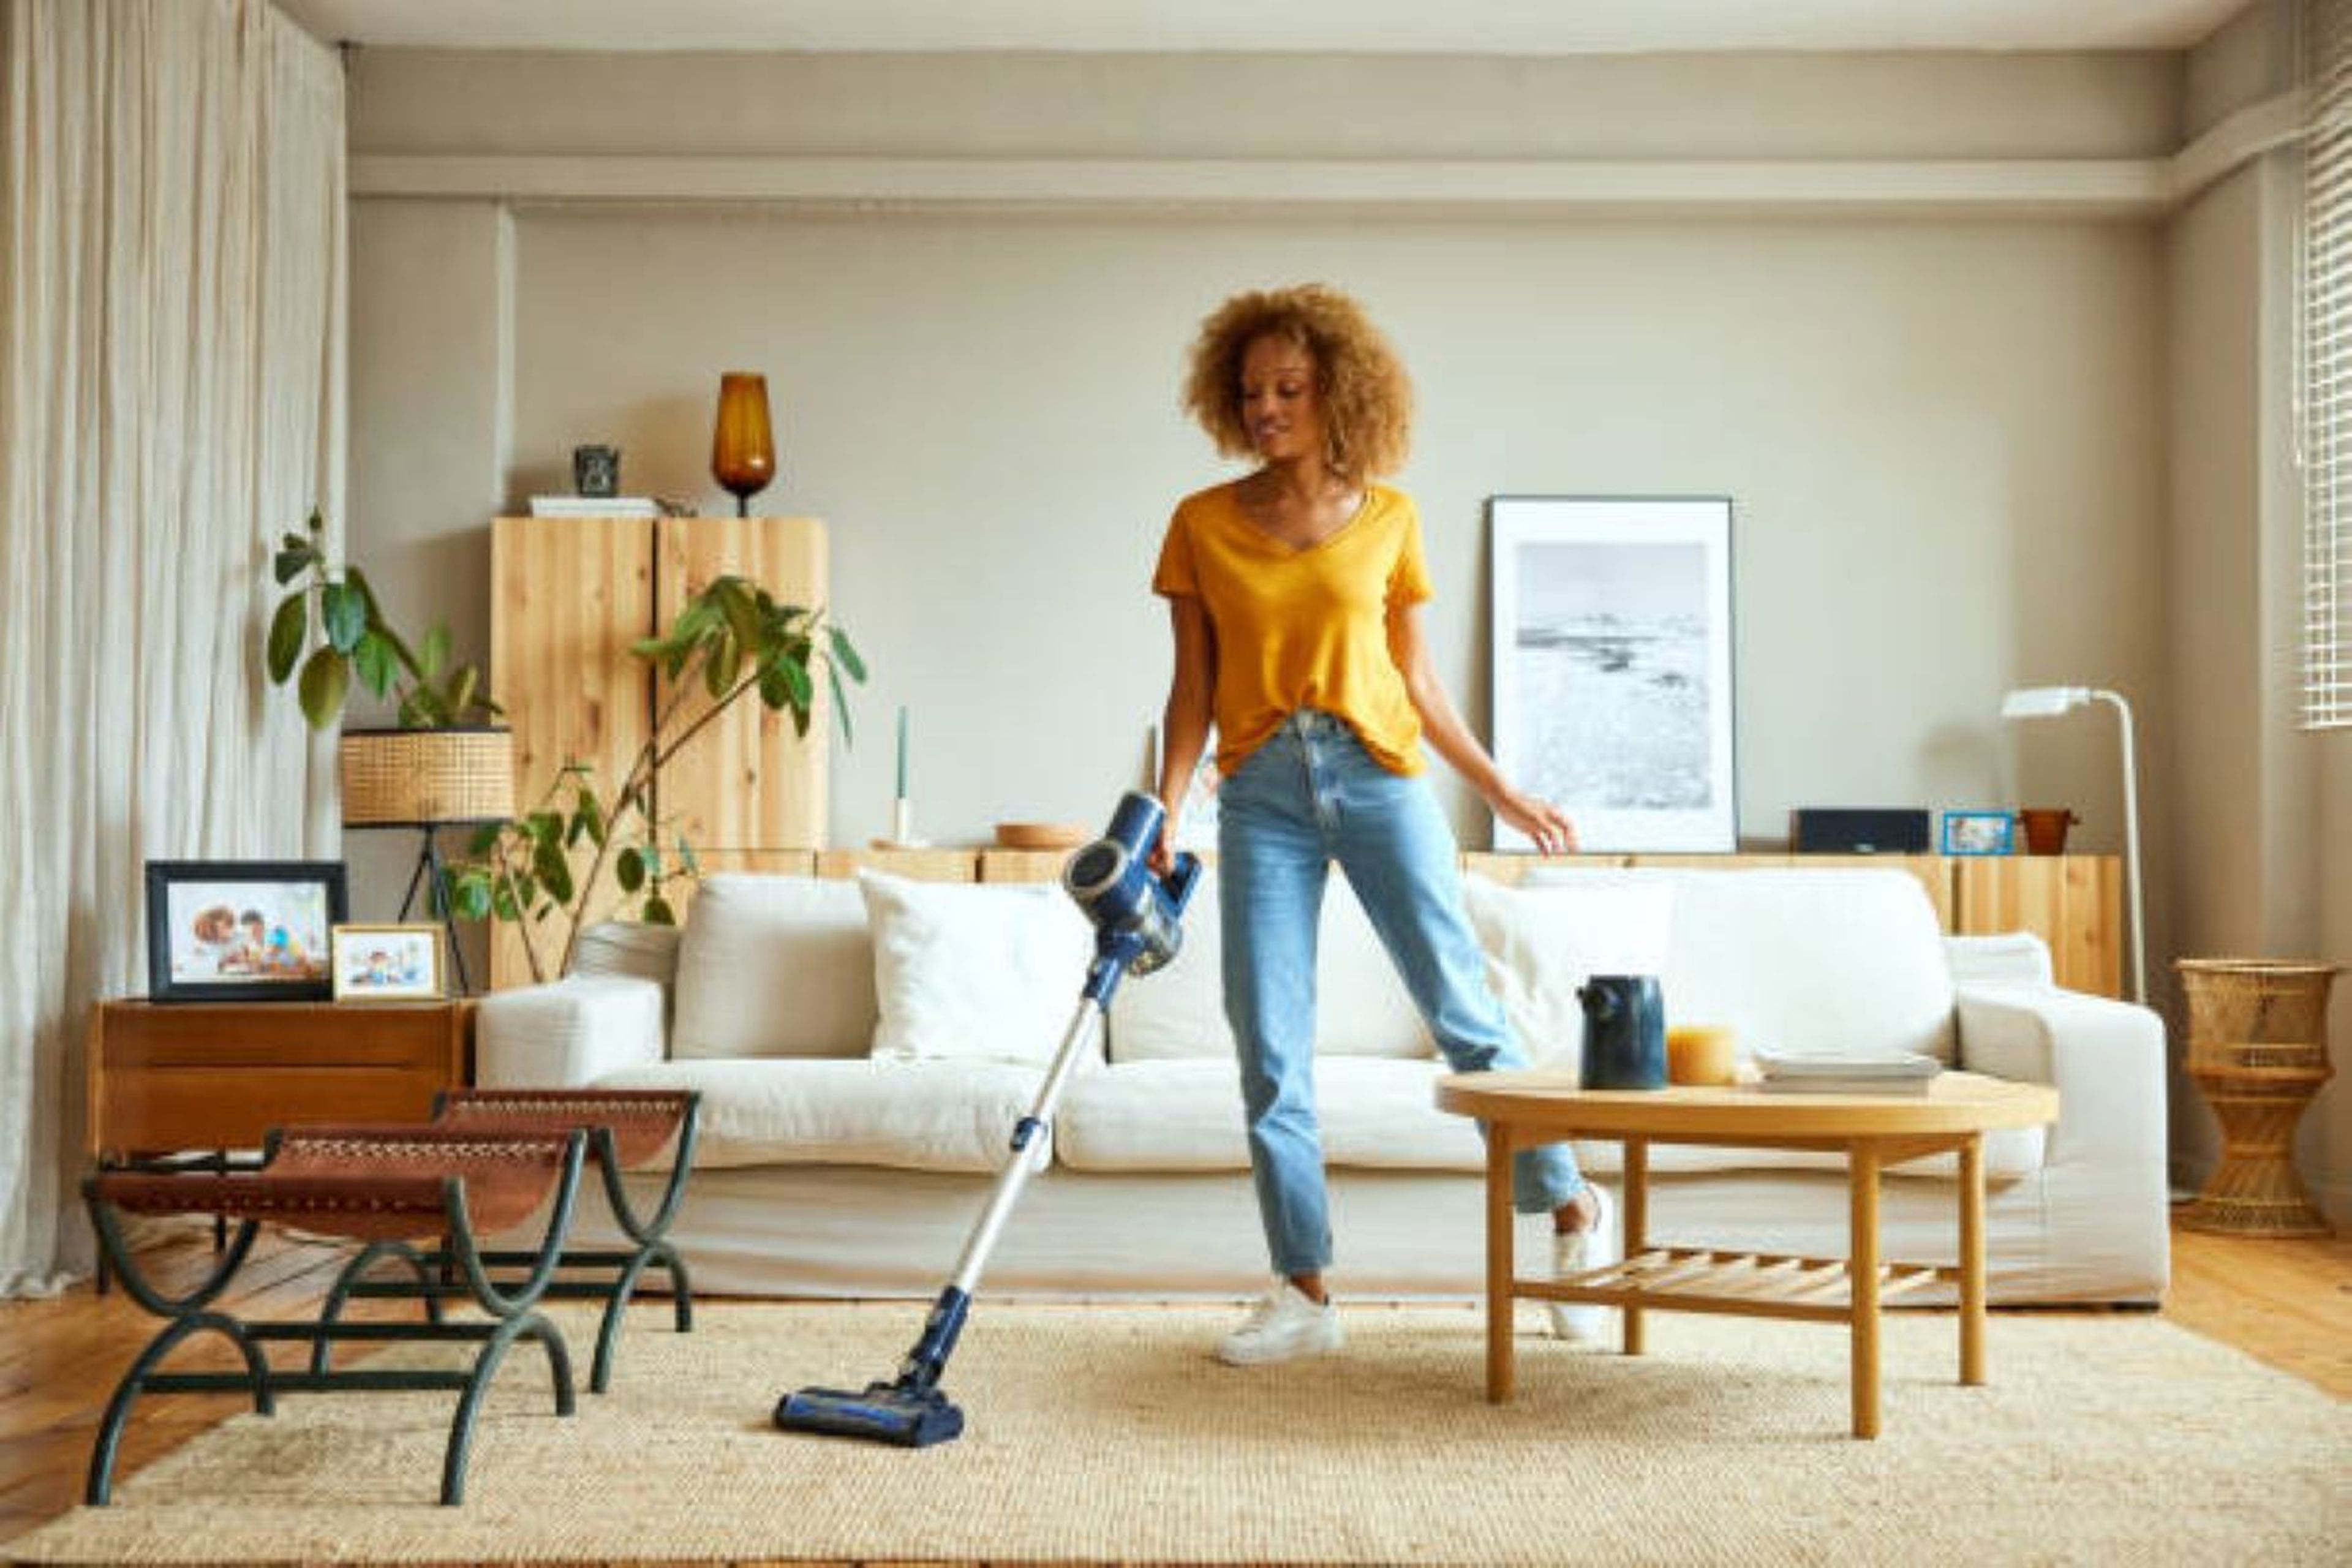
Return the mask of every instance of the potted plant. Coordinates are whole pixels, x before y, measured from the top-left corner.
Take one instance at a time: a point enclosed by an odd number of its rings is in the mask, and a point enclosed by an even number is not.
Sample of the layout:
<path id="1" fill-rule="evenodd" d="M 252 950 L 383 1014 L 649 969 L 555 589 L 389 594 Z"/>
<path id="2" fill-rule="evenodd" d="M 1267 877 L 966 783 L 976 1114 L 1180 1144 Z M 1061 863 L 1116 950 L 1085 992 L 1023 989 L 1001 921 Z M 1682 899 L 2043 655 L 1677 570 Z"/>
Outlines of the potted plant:
<path id="1" fill-rule="evenodd" d="M 845 742 L 854 738 L 844 678 L 862 683 L 866 668 L 848 637 L 817 610 L 780 602 L 767 590 L 739 575 L 727 574 L 688 599 L 666 634 L 634 644 L 633 654 L 658 665 L 669 682 L 645 742 L 616 785 L 604 787 L 586 763 L 565 764 L 529 812 L 480 827 L 467 857 L 446 872 L 446 900 L 459 918 L 515 922 L 535 982 L 549 978 L 551 968 L 534 934 L 552 915 L 566 914 L 570 923 L 551 973 L 565 973 L 589 916 L 633 912 L 650 923 L 675 924 L 676 911 L 666 884 L 700 872 L 690 843 L 652 815 L 652 784 L 667 763 L 736 704 L 749 698 L 791 716 L 796 733 L 805 737 L 814 720 L 821 665 Z M 599 904 L 608 868 L 620 896 L 610 907 Z M 572 858 L 585 848 L 584 871 Z"/>
<path id="2" fill-rule="evenodd" d="M 342 819 L 347 827 L 414 827 L 421 834 L 420 856 L 397 918 L 405 920 L 421 882 L 436 919 L 447 921 L 436 829 L 446 825 L 504 819 L 513 812 L 513 742 L 476 665 L 452 663 L 448 630 L 436 622 L 415 646 L 393 626 L 366 575 L 356 565 L 335 566 L 326 554 L 323 516 L 314 507 L 303 533 L 285 533 L 272 563 L 276 582 L 288 589 L 273 614 L 265 650 L 268 676 L 275 685 L 294 681 L 300 708 L 311 729 L 323 731 L 341 715 L 354 685 L 396 703 L 394 726 L 344 729 L 337 745 Z M 452 953 L 462 990 L 469 986 L 452 928 Z"/>

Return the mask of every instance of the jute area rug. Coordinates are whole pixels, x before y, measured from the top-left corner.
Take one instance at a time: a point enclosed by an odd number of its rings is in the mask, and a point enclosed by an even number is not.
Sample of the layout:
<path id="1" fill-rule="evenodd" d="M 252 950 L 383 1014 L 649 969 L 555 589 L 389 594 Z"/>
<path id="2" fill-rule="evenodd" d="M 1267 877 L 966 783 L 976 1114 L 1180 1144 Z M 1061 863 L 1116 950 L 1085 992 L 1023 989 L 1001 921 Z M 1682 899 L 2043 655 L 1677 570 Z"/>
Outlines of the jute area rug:
<path id="1" fill-rule="evenodd" d="M 712 1304 L 680 1338 L 657 1310 L 640 1310 L 625 1336 L 613 1392 L 555 1418 L 541 1359 L 519 1345 L 482 1419 L 462 1509 L 434 1502 L 453 1395 L 287 1396 L 273 1419 L 241 1414 L 122 1484 L 110 1509 L 82 1509 L 0 1550 L 36 1562 L 981 1560 L 992 1562 L 1800 1563 L 2343 1563 L 2352 1534 L 2352 1406 L 2151 1316 L 1997 1313 L 1990 1330 L 1990 1386 L 1957 1385 L 1955 1321 L 1946 1314 L 1900 1314 L 1887 1324 L 1883 1436 L 1851 1439 L 1843 1332 L 1821 1325 L 1655 1314 L 1643 1358 L 1569 1347 L 1523 1331 L 1517 1398 L 1499 1408 L 1484 1401 L 1482 1316 L 1469 1306 L 1349 1309 L 1347 1350 L 1322 1361 L 1239 1372 L 1209 1357 L 1232 1308 L 982 1304 L 945 1379 L 971 1425 L 959 1441 L 920 1452 L 774 1432 L 768 1421 L 778 1392 L 809 1384 L 856 1387 L 891 1370 L 919 1326 L 919 1305 Z M 569 1309 L 560 1313 L 583 1365 L 593 1323 Z"/>

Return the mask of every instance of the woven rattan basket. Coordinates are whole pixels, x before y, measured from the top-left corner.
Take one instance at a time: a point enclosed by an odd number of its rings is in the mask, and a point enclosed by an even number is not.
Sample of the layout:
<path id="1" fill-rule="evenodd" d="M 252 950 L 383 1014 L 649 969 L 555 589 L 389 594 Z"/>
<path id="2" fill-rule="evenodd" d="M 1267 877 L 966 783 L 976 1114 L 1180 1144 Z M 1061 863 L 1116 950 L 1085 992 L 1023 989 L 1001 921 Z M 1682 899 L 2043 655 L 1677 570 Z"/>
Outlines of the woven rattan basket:
<path id="1" fill-rule="evenodd" d="M 512 732 L 503 728 L 447 728 L 415 730 L 352 730 L 343 733 L 339 752 L 343 824 L 353 826 L 423 826 L 429 824 L 504 819 L 514 813 Z"/>

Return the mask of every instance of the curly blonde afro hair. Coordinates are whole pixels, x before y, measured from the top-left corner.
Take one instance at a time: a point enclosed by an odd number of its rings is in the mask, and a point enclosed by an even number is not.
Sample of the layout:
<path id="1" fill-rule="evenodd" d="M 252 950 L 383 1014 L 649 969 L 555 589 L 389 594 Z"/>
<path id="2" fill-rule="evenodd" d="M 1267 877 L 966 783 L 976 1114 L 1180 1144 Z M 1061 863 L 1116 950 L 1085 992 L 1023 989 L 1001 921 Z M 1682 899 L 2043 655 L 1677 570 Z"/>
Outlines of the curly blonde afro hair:
<path id="1" fill-rule="evenodd" d="M 1391 345 L 1353 299 L 1320 283 L 1236 294 L 1204 319 L 1190 355 L 1183 405 L 1206 431 L 1222 455 L 1246 458 L 1254 450 L 1244 418 L 1241 395 L 1242 363 L 1250 343 L 1269 335 L 1305 348 L 1314 362 L 1329 447 L 1328 459 L 1334 471 L 1357 480 L 1390 474 L 1402 467 L 1409 450 L 1412 397 L 1410 380 Z"/>

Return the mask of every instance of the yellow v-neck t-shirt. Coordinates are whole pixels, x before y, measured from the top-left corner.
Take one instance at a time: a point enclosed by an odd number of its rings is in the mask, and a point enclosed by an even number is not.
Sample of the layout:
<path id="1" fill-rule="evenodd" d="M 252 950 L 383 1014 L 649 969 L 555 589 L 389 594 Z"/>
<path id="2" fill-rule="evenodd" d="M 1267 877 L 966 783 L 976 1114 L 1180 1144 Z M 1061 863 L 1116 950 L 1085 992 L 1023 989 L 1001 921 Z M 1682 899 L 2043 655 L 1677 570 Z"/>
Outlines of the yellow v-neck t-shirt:
<path id="1" fill-rule="evenodd" d="M 1402 775 L 1423 772 L 1422 726 L 1387 640 L 1391 607 L 1432 597 L 1416 507 L 1408 496 L 1385 485 L 1369 485 L 1357 513 L 1318 542 L 1303 549 L 1277 539 L 1250 521 L 1228 483 L 1188 496 L 1174 510 L 1152 582 L 1153 592 L 1167 597 L 1198 597 L 1213 628 L 1217 656 L 1213 715 L 1218 732 L 1216 767 L 1229 776 L 1297 709 L 1315 708 L 1343 719 L 1376 762 Z"/>

